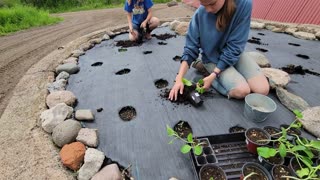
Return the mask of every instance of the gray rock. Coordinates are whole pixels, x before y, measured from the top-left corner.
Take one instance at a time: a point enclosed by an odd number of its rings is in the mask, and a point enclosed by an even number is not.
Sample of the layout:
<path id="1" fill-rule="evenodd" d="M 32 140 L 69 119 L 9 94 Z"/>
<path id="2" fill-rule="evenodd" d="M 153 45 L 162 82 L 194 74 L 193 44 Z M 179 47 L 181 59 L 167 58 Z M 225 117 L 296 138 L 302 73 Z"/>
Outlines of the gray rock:
<path id="1" fill-rule="evenodd" d="M 308 103 L 300 97 L 296 95 L 291 93 L 284 89 L 280 87 L 277 87 L 276 90 L 277 97 L 279 98 L 280 102 L 290 110 L 292 111 L 296 109 L 302 112 L 303 111 L 310 107 Z"/>
<path id="2" fill-rule="evenodd" d="M 86 53 L 82 50 L 75 50 L 71 53 L 71 57 L 74 57 L 78 58 L 80 56 L 85 54 Z"/>
<path id="3" fill-rule="evenodd" d="M 189 26 L 189 22 L 180 22 L 182 23 L 178 23 L 180 24 L 176 27 L 175 32 L 178 34 L 183 36 L 187 34 L 187 31 Z"/>
<path id="4" fill-rule="evenodd" d="M 251 21 L 250 26 L 252 29 L 262 29 L 266 26 L 265 25 L 264 23 L 254 22 L 256 21 Z"/>
<path id="5" fill-rule="evenodd" d="M 166 27 L 170 25 L 170 22 L 165 22 L 159 27 Z"/>
<path id="6" fill-rule="evenodd" d="M 110 38 L 108 34 L 105 34 L 102 38 L 102 40 L 109 40 Z"/>
<path id="7" fill-rule="evenodd" d="M 300 39 L 311 40 L 315 40 L 316 38 L 316 36 L 314 34 L 300 31 L 296 32 L 295 33 L 294 31 L 293 36 Z"/>
<path id="8" fill-rule="evenodd" d="M 84 109 L 82 110 L 77 110 L 75 114 L 75 118 L 78 120 L 94 121 L 92 120 L 94 120 L 94 116 L 91 110 L 89 109 Z"/>
<path id="9" fill-rule="evenodd" d="M 64 71 L 70 74 L 74 74 L 78 72 L 80 69 L 78 65 L 73 63 L 65 63 L 67 64 L 60 65 L 56 68 L 56 72 L 59 74 L 60 72 Z"/>
<path id="10" fill-rule="evenodd" d="M 53 141 L 57 146 L 62 147 L 66 144 L 67 144 L 71 143 L 75 141 L 78 134 L 81 128 L 81 124 L 77 121 L 70 119 L 65 121 L 64 121 L 56 126 L 53 130 L 52 136 L 53 140 Z"/>
<path id="11" fill-rule="evenodd" d="M 275 28 L 277 28 L 275 26 L 271 25 L 266 25 L 265 29 L 266 27 L 266 29 L 271 31 Z"/>
<path id="12" fill-rule="evenodd" d="M 91 42 L 87 42 L 85 43 L 81 45 L 80 45 L 79 49 L 84 50 L 82 51 L 86 51 L 92 48 L 93 46 L 94 48 L 94 44 L 90 43 Z"/>
<path id="13" fill-rule="evenodd" d="M 270 31 L 277 33 L 281 33 L 285 32 L 285 29 L 281 27 L 276 27 L 274 28 Z"/>
<path id="14" fill-rule="evenodd" d="M 177 178 L 173 177 L 172 177 L 168 180 L 179 180 Z"/>
<path id="15" fill-rule="evenodd" d="M 297 31 L 297 28 L 293 27 L 290 27 L 285 29 L 285 33 L 292 35 L 293 35 L 293 33 Z"/>
<path id="16" fill-rule="evenodd" d="M 175 1 L 177 0 L 173 0 L 173 1 L 167 3 L 168 8 L 169 7 L 176 6 L 179 4 Z"/>
<path id="17" fill-rule="evenodd" d="M 67 80 L 63 79 L 61 79 L 52 83 L 49 83 L 47 86 L 48 91 L 51 93 L 55 91 L 61 91 L 66 89 Z"/>
<path id="18" fill-rule="evenodd" d="M 103 41 L 102 40 L 101 38 L 97 38 L 93 39 L 89 41 L 90 43 L 96 45 L 94 44 L 99 44 Z"/>
<path id="19" fill-rule="evenodd" d="M 303 111 L 302 113 L 303 117 L 301 120 L 300 120 L 304 127 L 306 129 L 311 133 L 319 138 L 320 138 L 320 106 L 316 106 L 318 107 L 313 107 Z"/>
<path id="20" fill-rule="evenodd" d="M 272 68 L 262 68 L 262 70 L 265 76 L 268 78 L 270 86 L 273 89 L 277 87 L 284 87 L 289 83 L 290 79 L 290 78 L 289 74 L 281 70 Z"/>
<path id="21" fill-rule="evenodd" d="M 62 71 L 62 73 L 61 71 L 57 77 L 56 76 L 56 81 L 60 81 L 58 80 L 62 79 L 68 80 L 69 76 L 70 77 L 69 73 L 68 73 L 64 71 Z"/>
<path id="22" fill-rule="evenodd" d="M 70 57 L 62 61 L 63 64 L 71 63 L 76 64 L 78 64 L 78 58 L 74 57 Z"/>
<path id="23" fill-rule="evenodd" d="M 315 35 L 318 40 L 320 40 L 320 31 L 318 31 Z"/>
<path id="24" fill-rule="evenodd" d="M 70 91 L 55 91 L 53 92 L 47 96 L 46 101 L 47 106 L 50 108 L 51 108 L 60 103 L 64 103 L 69 106 L 74 106 L 76 102 L 76 98 L 72 92 Z"/>
<path id="25" fill-rule="evenodd" d="M 248 58 L 252 59 L 262 68 L 271 67 L 271 66 L 268 59 L 267 60 L 266 56 L 261 53 L 257 52 L 246 52 L 242 53 L 243 58 L 247 59 Z"/>
<path id="26" fill-rule="evenodd" d="M 112 31 L 106 31 L 106 34 L 110 37 L 116 36 L 114 35 L 116 34 Z"/>
<path id="27" fill-rule="evenodd" d="M 100 170 L 97 174 L 95 174 L 91 180 L 122 180 L 122 176 L 118 166 L 117 164 L 111 164 L 104 167 L 104 168 Z"/>
<path id="28" fill-rule="evenodd" d="M 170 29 L 174 31 L 176 28 L 180 23 L 180 21 L 175 20 L 171 22 L 170 25 Z"/>
<path id="29" fill-rule="evenodd" d="M 79 132 L 77 137 L 76 138 L 77 141 L 81 142 L 86 145 L 90 147 L 97 147 L 98 145 L 98 133 L 97 129 L 82 128 Z"/>
<path id="30" fill-rule="evenodd" d="M 73 108 L 68 106 L 64 103 L 60 103 L 48 110 L 42 112 L 40 116 L 40 118 L 42 123 L 41 125 L 45 132 L 52 133 L 53 129 L 67 118 L 68 118 L 72 115 L 73 109 Z"/>
<path id="31" fill-rule="evenodd" d="M 105 157 L 104 153 L 93 148 L 88 148 L 86 151 L 83 165 L 78 172 L 78 180 L 88 180 L 92 178 L 99 170 L 100 169 Z"/>

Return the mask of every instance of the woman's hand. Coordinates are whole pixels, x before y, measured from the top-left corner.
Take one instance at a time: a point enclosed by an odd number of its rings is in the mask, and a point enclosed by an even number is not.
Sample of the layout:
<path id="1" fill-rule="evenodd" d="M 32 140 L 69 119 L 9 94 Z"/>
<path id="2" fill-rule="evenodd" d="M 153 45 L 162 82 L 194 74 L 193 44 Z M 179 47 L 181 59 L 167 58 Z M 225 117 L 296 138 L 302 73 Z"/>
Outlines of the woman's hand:
<path id="1" fill-rule="evenodd" d="M 179 81 L 177 78 L 176 81 L 174 85 L 169 94 L 169 100 L 171 100 L 172 102 L 172 100 L 176 101 L 178 96 L 178 93 L 183 94 L 184 85 L 181 78 Z"/>
<path id="2" fill-rule="evenodd" d="M 212 83 L 216 77 L 216 74 L 215 73 L 211 73 L 211 74 L 203 79 L 204 83 L 203 88 L 206 90 L 208 90 L 212 84 Z"/>
<path id="3" fill-rule="evenodd" d="M 147 26 L 147 21 L 143 21 L 140 26 L 142 28 L 146 28 Z"/>

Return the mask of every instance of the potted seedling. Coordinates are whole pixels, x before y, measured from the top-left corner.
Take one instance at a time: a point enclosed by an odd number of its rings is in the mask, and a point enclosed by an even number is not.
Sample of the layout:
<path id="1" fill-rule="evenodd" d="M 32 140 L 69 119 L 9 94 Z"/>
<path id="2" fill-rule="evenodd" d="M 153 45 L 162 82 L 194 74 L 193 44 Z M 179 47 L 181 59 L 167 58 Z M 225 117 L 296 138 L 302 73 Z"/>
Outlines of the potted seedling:
<path id="1" fill-rule="evenodd" d="M 225 173 L 222 168 L 216 165 L 212 164 L 208 164 L 203 166 L 202 166 L 199 172 L 199 176 L 200 180 L 227 180 L 226 174 Z"/>
<path id="2" fill-rule="evenodd" d="M 262 166 L 256 163 L 251 162 L 243 165 L 242 170 L 241 177 L 240 175 L 240 180 L 272 180 L 270 173 Z"/>
<path id="3" fill-rule="evenodd" d="M 269 134 L 272 140 L 277 139 L 281 136 L 281 130 L 278 128 L 271 126 L 265 126 L 263 129 Z"/>
<path id="4" fill-rule="evenodd" d="M 267 145 L 270 141 L 270 136 L 267 132 L 262 129 L 258 128 L 250 128 L 246 130 L 245 134 L 247 147 L 248 151 L 254 154 L 257 154 L 257 147 L 263 146 Z"/>
<path id="5" fill-rule="evenodd" d="M 279 153 L 278 154 L 277 151 L 275 155 L 268 158 L 262 157 L 263 156 L 258 156 L 259 161 L 267 170 L 271 170 L 273 166 L 278 165 L 282 165 L 284 162 L 284 157 L 281 157 Z M 260 153 L 261 155 L 261 152 L 258 151 L 258 155 Z M 260 149 L 258 148 L 258 150 L 262 150 Z"/>
<path id="6" fill-rule="evenodd" d="M 205 91 L 204 87 L 203 89 L 203 83 L 204 85 L 203 79 L 200 79 L 197 84 L 193 84 L 192 82 L 185 78 L 183 78 L 182 81 L 185 86 L 184 89 L 183 96 L 193 105 L 197 107 L 202 105 L 203 101 L 200 96 L 201 93 L 202 95 Z M 178 96 L 180 95 L 179 93 Z"/>
<path id="7" fill-rule="evenodd" d="M 275 180 L 281 180 L 286 179 L 282 177 L 287 176 L 291 176 L 291 172 L 289 168 L 287 166 L 281 165 L 277 165 L 273 166 L 273 167 L 271 171 L 272 178 Z"/>

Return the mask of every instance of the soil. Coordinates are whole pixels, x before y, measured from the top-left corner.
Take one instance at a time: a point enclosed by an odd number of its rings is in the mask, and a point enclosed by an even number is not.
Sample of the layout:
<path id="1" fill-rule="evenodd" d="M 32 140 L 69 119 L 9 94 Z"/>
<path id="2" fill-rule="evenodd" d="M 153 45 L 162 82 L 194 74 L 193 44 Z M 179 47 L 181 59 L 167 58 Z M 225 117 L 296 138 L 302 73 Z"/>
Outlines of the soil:
<path id="1" fill-rule="evenodd" d="M 136 117 L 136 112 L 135 108 L 134 108 L 130 106 L 125 106 L 127 107 L 123 107 L 119 112 L 119 115 L 121 119 L 125 121 L 129 121 Z"/>
<path id="2" fill-rule="evenodd" d="M 151 54 L 153 52 L 151 51 L 143 51 L 143 54 Z"/>
<path id="3" fill-rule="evenodd" d="M 247 129 L 240 126 L 234 126 L 229 128 L 229 133 L 234 133 L 245 132 L 246 130 Z"/>
<path id="4" fill-rule="evenodd" d="M 251 173 L 252 172 L 253 172 L 257 173 L 247 178 L 247 180 L 268 180 L 268 179 L 264 173 L 265 172 L 263 172 L 258 168 L 254 166 L 246 166 L 243 170 L 244 176 L 245 176 Z"/>
<path id="5" fill-rule="evenodd" d="M 103 110 L 103 108 L 99 108 L 95 111 L 100 112 L 104 111 Z"/>
<path id="6" fill-rule="evenodd" d="M 277 154 L 273 157 L 263 159 L 265 160 L 271 164 L 274 164 L 272 165 L 276 164 L 277 164 L 277 165 L 282 163 L 282 159 L 280 155 L 278 154 Z"/>
<path id="7" fill-rule="evenodd" d="M 167 45 L 167 43 L 160 41 L 162 42 L 158 42 L 158 45 Z"/>
<path id="8" fill-rule="evenodd" d="M 296 66 L 292 64 L 290 64 L 284 67 L 281 67 L 280 69 L 288 73 L 289 74 L 296 74 L 305 75 L 306 73 L 309 74 L 317 76 L 320 76 L 320 73 L 312 71 L 308 69 L 304 69 L 301 65 Z"/>
<path id="9" fill-rule="evenodd" d="M 310 59 L 309 56 L 301 54 L 297 54 L 296 56 L 301 58 L 304 59 Z"/>
<path id="10" fill-rule="evenodd" d="M 143 44 L 136 41 L 125 40 L 121 40 L 116 42 L 116 46 L 124 48 L 132 47 L 137 46 L 141 46 L 139 45 Z"/>
<path id="11" fill-rule="evenodd" d="M 272 138 L 279 139 L 277 138 L 281 137 L 282 134 L 278 134 L 280 131 L 281 133 L 281 130 L 277 128 L 273 127 L 265 127 L 264 129 L 267 133 L 268 131 L 268 133 Z M 273 134 L 277 134 L 278 135 L 273 135 Z"/>
<path id="12" fill-rule="evenodd" d="M 284 176 L 288 176 L 290 175 L 290 171 L 288 167 L 284 166 L 275 166 L 272 173 L 273 173 L 274 180 L 281 180 L 285 179 L 280 177 Z"/>
<path id="13" fill-rule="evenodd" d="M 157 35 L 156 34 L 152 34 L 152 37 L 156 37 L 158 39 L 163 41 L 164 40 L 169 39 L 173 37 L 177 38 L 176 37 L 176 35 L 171 34 L 167 33 L 163 34 Z"/>
<path id="14" fill-rule="evenodd" d="M 264 53 L 267 52 L 268 52 L 268 50 L 261 48 L 256 48 L 256 50 L 257 50 Z"/>
<path id="15" fill-rule="evenodd" d="M 256 143 L 257 144 L 265 144 L 265 142 L 259 142 L 259 140 L 264 140 L 268 138 L 267 135 L 266 135 L 262 132 L 255 129 L 251 129 L 253 130 L 249 131 L 247 135 L 248 137 L 251 141 Z"/>
<path id="16" fill-rule="evenodd" d="M 265 43 L 262 43 L 260 38 L 253 37 L 252 36 L 250 40 L 249 38 L 247 42 L 254 44 L 261 45 L 269 45 Z"/>
<path id="17" fill-rule="evenodd" d="M 91 65 L 92 66 L 100 66 L 104 63 L 102 62 L 96 62 Z"/>
<path id="18" fill-rule="evenodd" d="M 217 169 L 219 168 L 213 167 L 206 167 L 206 169 L 205 167 L 200 175 L 202 180 L 209 180 L 213 177 L 214 180 L 226 180 L 226 178 L 221 170 Z"/>
<path id="19" fill-rule="evenodd" d="M 265 36 L 265 34 L 263 33 L 258 33 L 258 35 Z"/>
<path id="20" fill-rule="evenodd" d="M 155 86 L 159 89 L 160 89 L 164 88 L 168 86 L 168 81 L 163 79 L 160 79 L 155 82 Z"/>
<path id="21" fill-rule="evenodd" d="M 290 135 L 299 135 L 297 136 L 301 135 L 301 131 L 295 128 L 290 127 L 292 128 L 288 129 L 287 134 Z M 282 124 L 281 126 L 280 124 L 280 127 L 287 128 L 290 126 Z"/>
<path id="22" fill-rule="evenodd" d="M 300 44 L 292 43 L 288 43 L 289 45 L 299 47 L 297 46 L 302 46 Z"/>
<path id="23" fill-rule="evenodd" d="M 182 121 L 180 121 L 173 127 L 174 131 L 176 131 L 180 137 L 185 138 L 191 133 L 193 132 L 191 127 L 188 122 L 184 121 L 180 120 Z"/>
<path id="24" fill-rule="evenodd" d="M 121 75 L 128 74 L 131 70 L 126 68 L 124 69 L 123 69 L 115 73 L 117 75 Z"/>
<path id="25" fill-rule="evenodd" d="M 177 56 L 173 57 L 173 60 L 176 61 L 181 61 L 181 56 L 175 55 Z"/>
<path id="26" fill-rule="evenodd" d="M 178 96 L 176 101 L 172 101 L 170 102 L 177 104 L 177 105 L 182 104 L 187 105 L 191 104 L 188 99 L 187 94 L 191 92 L 191 91 L 195 89 L 195 86 L 187 87 L 189 86 L 184 86 L 184 90 L 183 94 L 178 93 Z M 166 100 L 169 100 L 170 101 L 168 98 L 170 93 L 171 89 L 165 88 L 167 89 L 162 89 L 160 95 L 160 97 Z"/>

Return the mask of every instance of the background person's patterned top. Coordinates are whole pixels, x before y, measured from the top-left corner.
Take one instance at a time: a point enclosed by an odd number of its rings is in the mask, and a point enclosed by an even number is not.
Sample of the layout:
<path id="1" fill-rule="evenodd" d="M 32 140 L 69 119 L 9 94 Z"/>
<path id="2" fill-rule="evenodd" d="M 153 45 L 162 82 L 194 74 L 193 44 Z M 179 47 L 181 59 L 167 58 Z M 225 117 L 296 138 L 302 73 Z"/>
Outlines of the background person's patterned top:
<path id="1" fill-rule="evenodd" d="M 126 1 L 124 9 L 128 12 L 133 14 L 132 19 L 132 23 L 136 24 L 136 25 L 140 26 L 141 23 L 147 18 L 148 14 L 148 9 L 152 7 L 153 6 L 153 2 L 150 0 L 132 0 L 131 4 L 129 6 L 128 1 Z"/>

